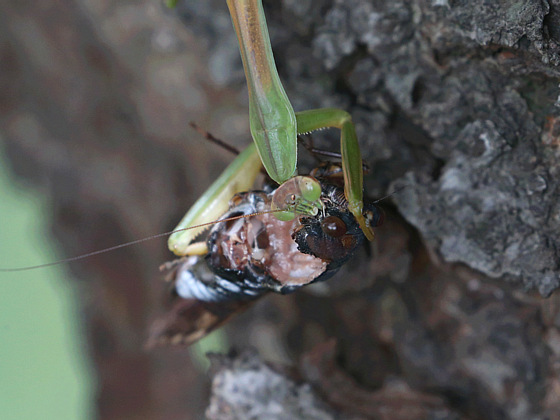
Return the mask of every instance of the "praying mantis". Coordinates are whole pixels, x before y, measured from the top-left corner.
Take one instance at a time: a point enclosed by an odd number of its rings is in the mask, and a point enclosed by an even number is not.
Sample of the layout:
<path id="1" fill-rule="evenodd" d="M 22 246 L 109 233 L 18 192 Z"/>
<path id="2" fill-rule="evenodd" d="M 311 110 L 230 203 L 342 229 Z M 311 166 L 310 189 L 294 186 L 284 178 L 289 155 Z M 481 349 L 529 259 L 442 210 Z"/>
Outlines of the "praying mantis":
<path id="1" fill-rule="evenodd" d="M 270 178 L 279 184 L 283 184 L 293 178 L 296 173 L 297 155 L 297 135 L 311 132 L 322 128 L 333 127 L 341 130 L 340 144 L 345 197 L 348 202 L 348 209 L 353 214 L 366 238 L 371 241 L 374 237 L 372 220 L 374 216 L 368 210 L 364 211 L 363 198 L 363 171 L 361 154 L 353 122 L 349 113 L 340 109 L 328 108 L 295 112 L 284 90 L 276 68 L 261 0 L 226 0 L 238 40 L 249 92 L 249 108 L 250 130 L 254 143 L 241 153 L 191 208 L 176 227 L 180 231 L 171 235 L 168 242 L 170 250 L 180 256 L 207 252 L 204 246 L 190 245 L 204 228 L 187 229 L 217 218 L 228 210 L 228 201 L 234 194 L 250 189 L 263 165 Z M 307 178 L 301 195 L 295 198 L 298 203 L 283 203 L 286 209 L 278 217 L 293 218 L 297 212 L 296 208 L 306 208 L 312 213 L 318 211 L 319 204 L 312 204 L 319 199 L 321 188 L 320 183 Z"/>
<path id="2" fill-rule="evenodd" d="M 319 265 L 306 273 L 298 285 L 289 279 L 284 282 L 274 272 L 264 277 L 263 285 L 268 286 L 278 279 L 279 287 L 259 290 L 259 295 L 271 290 L 286 293 L 333 273 L 349 258 L 364 238 L 373 239 L 373 227 L 381 223 L 380 212 L 363 202 L 363 166 L 355 129 L 349 113 L 333 108 L 294 112 L 280 81 L 275 65 L 261 2 L 260 0 L 227 0 L 238 39 L 249 90 L 249 104 L 250 126 L 254 143 L 241 152 L 222 174 L 188 211 L 170 237 L 168 243 L 170 249 L 179 256 L 194 257 L 193 262 L 183 272 L 203 265 L 203 257 L 217 255 L 207 247 L 209 242 L 194 242 L 204 228 L 198 225 L 222 222 L 216 225 L 218 231 L 226 231 L 222 217 L 231 209 L 231 200 L 243 192 L 250 191 L 263 166 L 270 178 L 280 185 L 275 191 L 275 196 L 282 196 L 279 192 L 289 191 L 280 201 L 271 200 L 270 212 L 281 222 L 312 216 L 323 221 L 341 216 L 346 226 L 343 233 L 338 232 L 336 223 L 327 225 L 309 224 L 303 226 L 282 228 L 275 225 L 269 230 L 276 235 L 279 231 L 285 234 L 277 242 L 279 246 L 288 245 L 291 249 L 280 254 L 287 256 L 287 264 L 277 263 L 276 268 L 285 265 L 292 269 L 292 261 L 300 260 L 315 252 L 299 250 L 302 243 L 311 250 L 313 244 L 305 239 L 324 230 L 332 229 L 331 236 L 339 242 L 335 251 L 324 257 L 316 256 L 312 258 Z M 333 127 L 341 130 L 341 155 L 344 184 L 343 190 L 325 188 L 316 178 L 297 175 L 297 135 L 325 127 Z M 187 291 L 181 295 L 178 286 L 174 291 L 187 302 L 191 296 L 195 301 L 193 309 L 186 313 L 180 304 L 173 316 L 188 320 L 188 330 L 181 333 L 165 325 L 154 337 L 184 344 L 192 343 L 220 325 L 235 312 L 246 307 L 251 301 L 209 302 L 191 294 L 190 284 L 180 283 Z M 168 234 L 164 233 L 155 236 L 49 264 L 0 271 L 16 271 L 39 268 L 83 258 Z M 219 286 L 230 291 L 238 285 L 234 282 L 243 274 L 240 270 L 235 279 L 222 278 Z M 258 194 L 244 196 L 247 200 L 259 198 Z M 296 244 L 295 235 L 305 236 Z M 246 224 L 252 227 L 254 222 L 248 217 Z M 253 290 L 247 288 L 242 292 L 246 295 Z M 215 280 L 214 274 L 210 274 L 211 281 Z"/>
<path id="3" fill-rule="evenodd" d="M 248 86 L 250 128 L 254 143 L 237 156 L 221 175 L 187 212 L 168 240 L 169 249 L 181 258 L 164 264 L 161 268 L 171 286 L 171 306 L 166 315 L 153 323 L 147 347 L 171 344 L 190 345 L 225 323 L 231 316 L 244 310 L 260 297 L 270 292 L 286 294 L 306 285 L 329 278 L 350 258 L 364 238 L 373 239 L 373 227 L 382 224 L 383 212 L 372 203 L 363 201 L 363 164 L 354 126 L 349 113 L 338 109 L 318 109 L 294 113 L 280 80 L 275 66 L 261 0 L 226 0 L 237 36 Z M 297 175 L 297 136 L 325 127 L 334 127 L 341 130 L 341 162 L 344 185 L 343 189 L 330 183 L 330 175 L 312 171 L 318 177 Z M 272 181 L 281 184 L 270 192 L 250 190 L 263 166 Z M 211 222 L 213 226 L 205 241 L 196 241 Z"/>
<path id="4" fill-rule="evenodd" d="M 209 252 L 202 242 L 192 243 L 202 232 L 228 210 L 230 199 L 240 192 L 250 191 L 263 166 L 270 179 L 281 185 L 277 191 L 290 191 L 282 202 L 273 201 L 271 210 L 279 220 L 289 221 L 300 215 L 316 215 L 321 209 L 324 213 L 325 205 L 321 200 L 321 183 L 312 177 L 297 176 L 297 136 L 323 128 L 332 127 L 340 129 L 341 168 L 343 173 L 345 201 L 344 205 L 356 220 L 364 236 L 370 241 L 374 239 L 373 227 L 379 225 L 379 213 L 363 206 L 363 165 L 354 125 L 350 114 L 340 109 L 328 108 L 295 112 L 284 90 L 276 68 L 261 0 L 226 0 L 238 40 L 249 93 L 249 109 L 250 129 L 254 143 L 237 156 L 221 175 L 194 204 L 173 231 L 52 263 L 18 269 L 4 269 L 0 271 L 17 271 L 38 268 L 76 260 L 169 234 L 168 248 L 178 256 L 203 255 Z M 174 6 L 176 1 L 170 0 L 167 5 Z"/>

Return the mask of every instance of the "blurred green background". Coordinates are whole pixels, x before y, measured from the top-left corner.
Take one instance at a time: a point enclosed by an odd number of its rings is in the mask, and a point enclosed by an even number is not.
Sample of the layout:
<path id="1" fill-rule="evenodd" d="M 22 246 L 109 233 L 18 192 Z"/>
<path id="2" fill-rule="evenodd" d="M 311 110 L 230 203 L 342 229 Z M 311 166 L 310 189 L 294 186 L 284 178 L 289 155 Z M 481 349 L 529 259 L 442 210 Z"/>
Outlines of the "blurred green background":
<path id="1" fill-rule="evenodd" d="M 0 274 L 0 418 L 4 420 L 49 419 L 88 419 L 93 417 L 93 397 L 95 393 L 94 385 L 84 353 L 85 345 L 80 327 L 80 315 L 75 304 L 75 293 L 62 265 L 37 270 Z M 59 258 L 48 239 L 47 210 L 46 201 L 37 190 L 30 189 L 12 176 L 0 149 L 0 267 L 19 267 L 54 261 Z"/>

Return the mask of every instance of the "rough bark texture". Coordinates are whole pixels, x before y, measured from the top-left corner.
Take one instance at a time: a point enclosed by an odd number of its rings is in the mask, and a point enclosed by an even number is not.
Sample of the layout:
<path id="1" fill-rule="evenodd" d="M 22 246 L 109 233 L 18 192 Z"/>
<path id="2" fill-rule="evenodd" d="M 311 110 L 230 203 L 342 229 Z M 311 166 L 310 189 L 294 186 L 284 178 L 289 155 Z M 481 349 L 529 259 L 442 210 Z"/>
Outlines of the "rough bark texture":
<path id="1" fill-rule="evenodd" d="M 283 81 L 296 110 L 328 106 L 342 107 L 353 114 L 364 158 L 373 168 L 364 181 L 369 196 L 381 196 L 404 184 L 408 187 L 391 197 L 388 222 L 378 230 L 371 259 L 363 253 L 338 277 L 298 295 L 272 297 L 233 322 L 229 330 L 236 347 L 256 346 L 263 358 L 300 364 L 295 374 L 271 370 L 254 354 L 221 363 L 231 374 L 215 376 L 209 418 L 247 418 L 226 392 L 247 386 L 247 369 L 277 382 L 291 398 L 277 401 L 322 413 L 320 418 L 448 418 L 495 419 L 560 418 L 560 310 L 556 289 L 560 283 L 559 117 L 560 7 L 559 0 L 460 1 L 286 0 L 265 2 L 275 55 Z M 52 194 L 53 232 L 70 256 L 167 230 L 212 179 L 228 156 L 203 142 L 185 124 L 191 119 L 239 146 L 247 126 L 243 73 L 224 0 L 185 1 L 172 13 L 151 2 L 46 0 L 41 2 L 0 1 L 0 112 L 2 141 L 16 172 Z M 142 343 L 161 291 L 156 267 L 169 257 L 162 242 L 93 258 L 71 268 L 80 277 L 90 348 L 100 381 L 99 418 L 199 418 L 208 401 L 206 380 L 192 366 L 185 350 L 144 353 Z M 270 399 L 265 392 L 255 394 L 253 412 L 264 412 Z M 336 151 L 336 133 L 314 141 Z M 222 415 L 224 397 L 234 408 Z"/>

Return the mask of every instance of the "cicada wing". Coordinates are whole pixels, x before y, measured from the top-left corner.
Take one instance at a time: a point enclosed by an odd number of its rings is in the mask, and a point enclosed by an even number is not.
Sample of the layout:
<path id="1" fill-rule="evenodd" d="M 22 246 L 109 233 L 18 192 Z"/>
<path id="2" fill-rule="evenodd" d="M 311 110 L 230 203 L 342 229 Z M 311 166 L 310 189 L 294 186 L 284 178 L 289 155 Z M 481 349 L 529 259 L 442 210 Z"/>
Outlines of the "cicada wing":
<path id="1" fill-rule="evenodd" d="M 204 258 L 196 256 L 190 256 L 165 263 L 160 267 L 166 281 L 170 286 L 170 290 L 166 298 L 166 312 L 154 321 L 150 329 L 147 345 L 148 348 L 165 345 L 182 345 L 189 346 L 207 335 L 227 322 L 236 314 L 244 311 L 251 305 L 253 301 L 265 293 L 260 293 L 253 296 L 250 300 L 243 294 L 227 294 L 222 290 L 218 291 L 215 281 L 217 277 L 209 269 Z"/>
<path id="2" fill-rule="evenodd" d="M 188 346 L 201 339 L 230 320 L 233 316 L 246 310 L 254 301 L 247 301 L 206 302 L 193 299 L 185 299 L 177 298 L 173 303 L 168 311 L 162 316 L 154 321 L 151 327 L 147 344 L 147 348 L 152 348 L 165 345 L 183 345 Z"/>

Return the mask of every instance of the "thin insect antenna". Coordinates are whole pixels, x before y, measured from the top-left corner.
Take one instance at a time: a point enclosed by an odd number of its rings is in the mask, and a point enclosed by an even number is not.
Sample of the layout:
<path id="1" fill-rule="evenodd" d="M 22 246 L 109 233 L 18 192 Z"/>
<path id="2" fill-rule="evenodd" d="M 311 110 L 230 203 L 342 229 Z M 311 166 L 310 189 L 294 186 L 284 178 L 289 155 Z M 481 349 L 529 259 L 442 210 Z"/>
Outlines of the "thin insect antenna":
<path id="1" fill-rule="evenodd" d="M 375 204 L 386 199 L 408 187 L 410 187 L 409 183 L 404 185 L 400 187 L 399 187 L 387 195 L 381 198 L 374 201 L 373 204 Z"/>
<path id="2" fill-rule="evenodd" d="M 220 139 L 215 137 L 209 132 L 205 130 L 199 126 L 195 123 L 191 121 L 189 125 L 198 132 L 206 139 L 214 143 L 228 151 L 236 155 L 240 153 L 238 149 L 226 142 Z"/>
<path id="3" fill-rule="evenodd" d="M 235 216 L 184 228 L 174 230 L 158 234 L 110 247 L 73 257 L 67 258 L 53 262 L 38 265 L 14 268 L 0 268 L 0 272 L 17 272 L 26 271 L 43 268 L 76 261 L 84 259 L 134 245 L 170 235 L 174 233 L 209 226 L 216 223 L 234 221 L 242 218 L 246 218 L 283 211 L 283 209 L 277 209 L 273 210 L 269 210 L 243 215 Z"/>
<path id="4" fill-rule="evenodd" d="M 195 123 L 191 121 L 189 124 L 192 128 L 199 132 L 204 138 L 214 143 L 235 155 L 239 155 L 240 151 L 236 148 L 225 141 L 222 140 L 215 137 L 210 133 L 199 126 Z M 268 177 L 268 175 L 264 167 L 261 167 L 260 172 L 264 175 Z"/>
<path id="5" fill-rule="evenodd" d="M 342 160 L 342 154 L 339 152 L 335 152 L 314 147 L 311 135 L 310 133 L 304 133 L 304 135 L 308 136 L 308 139 L 304 138 L 302 134 L 298 134 L 297 138 L 300 143 L 312 156 L 315 160 L 319 162 L 323 162 L 324 161 L 317 156 L 320 156 L 326 158 L 331 158 L 339 160 Z M 369 172 L 369 165 L 362 158 L 362 165 L 364 172 Z"/>

